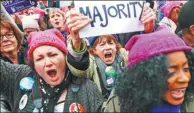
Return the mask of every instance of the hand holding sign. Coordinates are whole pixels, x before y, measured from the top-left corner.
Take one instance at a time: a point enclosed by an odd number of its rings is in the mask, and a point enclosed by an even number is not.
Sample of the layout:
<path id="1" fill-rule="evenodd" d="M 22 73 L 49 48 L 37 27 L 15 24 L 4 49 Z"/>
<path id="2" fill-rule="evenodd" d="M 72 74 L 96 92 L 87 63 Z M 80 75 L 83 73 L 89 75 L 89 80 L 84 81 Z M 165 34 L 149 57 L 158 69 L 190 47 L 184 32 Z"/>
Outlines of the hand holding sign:
<path id="1" fill-rule="evenodd" d="M 90 23 L 91 21 L 88 17 L 81 14 L 73 9 L 72 9 L 68 11 L 65 16 L 66 18 L 66 24 L 68 27 L 70 31 L 70 34 L 72 38 L 73 47 L 76 49 L 80 47 L 81 44 L 81 40 L 79 35 L 79 31 Z"/>
<path id="2" fill-rule="evenodd" d="M 81 29 L 90 23 L 91 21 L 88 17 L 81 14 L 73 9 L 72 9 L 66 13 L 66 21 L 67 19 L 66 25 L 68 25 L 68 28 L 72 31 L 76 33 L 77 31 L 78 33 L 80 29 Z"/>
<path id="3" fill-rule="evenodd" d="M 154 24 L 156 19 L 156 15 L 153 10 L 154 9 L 150 8 L 150 4 L 148 3 L 146 3 L 143 8 L 142 16 L 141 17 L 141 21 L 144 25 L 144 32 L 148 32 L 146 33 L 151 32 L 152 32 L 154 27 Z"/>
<path id="4" fill-rule="evenodd" d="M 87 26 L 80 31 L 80 37 L 86 37 L 103 35 L 108 34 L 114 34 L 132 32 L 139 31 L 143 31 L 144 29 L 144 27 L 142 23 L 139 19 L 140 15 L 142 11 L 143 5 L 145 1 L 135 1 L 131 0 L 129 1 L 102 1 L 75 1 L 75 8 L 76 10 L 92 19 L 92 20 L 91 24 Z"/>
<path id="5" fill-rule="evenodd" d="M 141 20 L 144 25 L 146 23 L 152 21 L 156 19 L 156 14 L 154 12 L 152 8 L 150 8 L 150 4 L 148 3 L 147 2 L 144 6 L 142 15 Z"/>

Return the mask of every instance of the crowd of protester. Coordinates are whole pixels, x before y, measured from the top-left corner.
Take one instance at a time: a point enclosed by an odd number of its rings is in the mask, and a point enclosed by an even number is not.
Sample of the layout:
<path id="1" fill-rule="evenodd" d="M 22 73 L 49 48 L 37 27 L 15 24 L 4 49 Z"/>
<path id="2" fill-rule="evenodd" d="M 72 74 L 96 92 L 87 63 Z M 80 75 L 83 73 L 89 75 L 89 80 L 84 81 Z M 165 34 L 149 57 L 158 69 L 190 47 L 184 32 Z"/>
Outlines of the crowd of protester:
<path id="1" fill-rule="evenodd" d="M 91 37 L 80 38 L 79 33 L 81 29 L 91 23 L 91 19 L 75 10 L 72 6 L 54 7 L 41 7 L 39 6 L 28 8 L 10 15 L 1 4 L 1 11 L 0 26 L 1 30 L 0 49 L 0 70 L 1 106 L 1 112 L 168 112 L 194 112 L 194 16 L 194 0 L 182 1 L 159 0 L 153 1 L 147 0 L 143 8 L 140 20 L 144 26 L 144 31 L 116 34 L 109 34 Z"/>

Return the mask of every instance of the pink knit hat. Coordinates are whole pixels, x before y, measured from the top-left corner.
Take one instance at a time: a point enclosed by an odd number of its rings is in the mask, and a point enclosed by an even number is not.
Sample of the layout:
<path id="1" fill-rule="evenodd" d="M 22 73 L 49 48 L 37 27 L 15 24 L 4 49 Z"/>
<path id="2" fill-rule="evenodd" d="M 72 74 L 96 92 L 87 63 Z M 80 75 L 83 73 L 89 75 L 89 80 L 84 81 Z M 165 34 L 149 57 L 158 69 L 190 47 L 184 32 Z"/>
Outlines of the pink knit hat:
<path id="1" fill-rule="evenodd" d="M 58 30 L 54 29 L 49 29 L 51 30 L 47 30 L 38 32 L 34 32 L 30 33 L 30 34 L 27 41 L 29 45 L 29 48 L 27 53 L 29 62 L 30 60 L 33 57 L 31 56 L 34 50 L 38 47 L 44 45 L 48 45 L 53 46 L 57 48 L 66 54 L 67 54 L 67 48 L 65 42 L 65 38 Z"/>
<path id="2" fill-rule="evenodd" d="M 165 3 L 166 4 L 162 6 L 161 9 L 165 16 L 168 17 L 169 17 L 169 15 L 172 9 L 176 7 L 180 7 L 182 3 L 183 2 L 177 1 L 168 1 Z"/>
<path id="3" fill-rule="evenodd" d="M 146 34 L 136 35 L 131 38 L 125 46 L 126 50 L 129 50 L 128 59 L 128 67 L 132 66 L 133 65 L 149 58 L 156 55 L 170 53 L 176 51 L 187 50 L 191 50 L 192 48 L 186 45 L 184 41 L 176 35 L 177 34 L 172 33 L 166 29 L 161 29 L 152 33 Z"/>

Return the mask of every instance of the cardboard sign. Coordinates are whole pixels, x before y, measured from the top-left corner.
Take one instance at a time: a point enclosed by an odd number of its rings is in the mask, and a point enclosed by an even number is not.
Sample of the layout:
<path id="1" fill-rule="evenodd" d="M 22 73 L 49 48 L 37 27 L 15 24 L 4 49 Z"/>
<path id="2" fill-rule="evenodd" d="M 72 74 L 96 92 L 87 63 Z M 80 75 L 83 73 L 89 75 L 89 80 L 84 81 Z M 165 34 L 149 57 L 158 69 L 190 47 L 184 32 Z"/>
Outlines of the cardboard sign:
<path id="1" fill-rule="evenodd" d="M 90 24 L 84 28 L 80 31 L 80 36 L 81 38 L 86 37 L 102 35 L 108 34 L 112 34 L 125 33 L 129 32 L 142 31 L 144 30 L 144 26 L 139 20 L 143 8 L 144 2 L 145 1 L 75 1 L 75 9 L 81 13 L 82 14 L 87 16 L 92 20 L 91 24 Z"/>
<path id="2" fill-rule="evenodd" d="M 7 1 L 2 1 L 2 4 L 6 10 L 9 14 L 12 14 L 25 9 L 32 7 L 32 6 L 36 6 L 37 5 L 36 0 L 5 0 Z"/>

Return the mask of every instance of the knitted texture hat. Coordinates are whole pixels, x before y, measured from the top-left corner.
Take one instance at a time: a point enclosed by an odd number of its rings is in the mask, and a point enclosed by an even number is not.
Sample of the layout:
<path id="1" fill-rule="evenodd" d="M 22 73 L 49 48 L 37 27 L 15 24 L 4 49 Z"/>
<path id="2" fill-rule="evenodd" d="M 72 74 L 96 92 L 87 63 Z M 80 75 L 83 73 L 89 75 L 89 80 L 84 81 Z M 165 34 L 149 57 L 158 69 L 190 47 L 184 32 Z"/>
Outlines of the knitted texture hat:
<path id="1" fill-rule="evenodd" d="M 186 50 L 191 50 L 192 48 L 186 45 L 184 41 L 175 34 L 170 32 L 171 31 L 166 31 L 169 29 L 161 29 L 152 33 L 146 34 L 136 35 L 131 38 L 125 46 L 126 49 L 129 50 L 128 59 L 128 67 L 132 66 L 133 65 L 149 58 L 156 55 L 169 53 L 177 51 Z"/>
<path id="2" fill-rule="evenodd" d="M 21 18 L 23 30 L 27 28 L 34 28 L 39 30 L 40 28 L 37 20 L 35 20 L 39 18 L 39 15 L 32 15 L 30 16 L 23 16 L 22 20 Z"/>
<path id="3" fill-rule="evenodd" d="M 178 22 L 181 29 L 188 28 L 192 25 L 194 25 L 194 1 L 191 0 L 191 1 L 186 2 L 183 7 L 182 7 L 178 16 Z"/>
<path id="4" fill-rule="evenodd" d="M 52 30 L 47 30 L 38 32 L 34 32 L 30 33 L 30 34 L 27 41 L 29 45 L 29 48 L 27 53 L 29 62 L 32 57 L 32 54 L 35 49 L 40 46 L 47 45 L 53 46 L 57 48 L 63 52 L 63 53 L 67 54 L 67 48 L 65 42 L 65 38 L 59 31 L 55 29 L 50 29 Z"/>
<path id="5" fill-rule="evenodd" d="M 176 7 L 180 7 L 180 4 L 183 2 L 177 1 L 167 1 L 166 4 L 161 7 L 161 9 L 165 16 L 168 17 L 169 16 L 171 11 L 172 11 L 172 9 Z"/>

